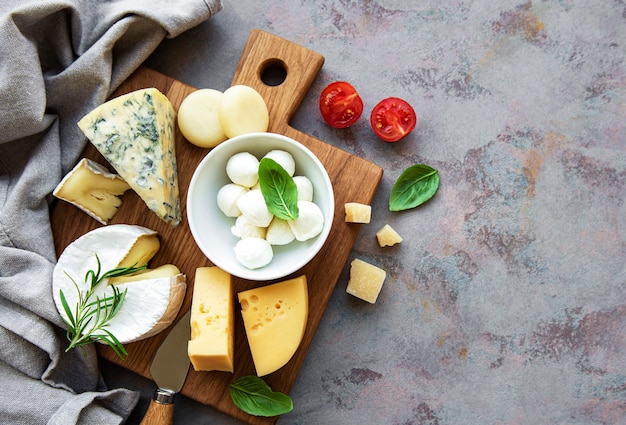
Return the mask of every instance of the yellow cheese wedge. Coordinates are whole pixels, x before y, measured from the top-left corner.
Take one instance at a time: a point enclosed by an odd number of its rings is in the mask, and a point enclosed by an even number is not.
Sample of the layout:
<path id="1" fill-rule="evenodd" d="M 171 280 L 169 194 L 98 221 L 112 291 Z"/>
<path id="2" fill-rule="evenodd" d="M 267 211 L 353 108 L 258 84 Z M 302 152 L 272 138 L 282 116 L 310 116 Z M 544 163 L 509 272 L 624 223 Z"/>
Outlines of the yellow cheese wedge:
<path id="1" fill-rule="evenodd" d="M 293 279 L 252 289 L 238 293 L 245 329 L 256 371 L 259 377 L 267 375 L 284 366 L 292 357 L 301 343 L 306 326 L 308 315 L 308 291 L 306 277 L 303 275 Z"/>
<path id="2" fill-rule="evenodd" d="M 69 305 L 73 310 L 78 302 L 78 289 L 86 291 L 88 283 L 83 280 L 88 270 L 97 270 L 99 260 L 101 274 L 118 267 L 128 260 L 131 264 L 145 265 L 160 248 L 156 231 L 141 226 L 122 224 L 113 224 L 92 230 L 71 243 L 61 254 L 53 271 L 52 282 L 52 295 L 58 311 L 63 317 L 67 318 L 59 295 L 62 290 Z M 99 285 L 92 298 L 110 296 L 113 291 L 110 284 L 115 284 L 120 291 L 128 291 L 118 313 L 113 317 L 106 328 L 123 344 L 147 338 L 163 330 L 171 324 L 178 314 L 186 292 L 186 277 L 175 266 L 167 265 L 132 275 L 113 279 L 105 279 Z M 97 335 L 102 331 L 98 331 L 93 334 Z"/>
<path id="3" fill-rule="evenodd" d="M 62 180 L 53 191 L 54 196 L 74 205 L 105 226 L 115 214 L 123 201 L 119 198 L 130 187 L 126 181 L 116 174 L 110 172 L 100 164 L 84 157 Z"/>
<path id="4" fill-rule="evenodd" d="M 167 97 L 153 87 L 132 92 L 113 99 L 101 105 L 86 115 L 78 122 L 78 126 L 89 140 L 115 169 L 118 173 L 143 200 L 149 208 L 165 221 L 175 225 L 180 224 L 181 216 L 175 146 L 175 111 Z"/>
<path id="5" fill-rule="evenodd" d="M 234 323 L 233 300 L 231 281 L 231 275 L 217 267 L 202 267 L 196 269 L 191 311 L 191 339 L 188 345 L 188 354 L 195 371 L 219 371 L 234 372 Z"/>
<path id="6" fill-rule="evenodd" d="M 346 292 L 352 295 L 370 303 L 375 303 L 380 292 L 386 276 L 386 272 L 382 269 L 359 259 L 354 259 L 351 263 L 350 276 Z"/>

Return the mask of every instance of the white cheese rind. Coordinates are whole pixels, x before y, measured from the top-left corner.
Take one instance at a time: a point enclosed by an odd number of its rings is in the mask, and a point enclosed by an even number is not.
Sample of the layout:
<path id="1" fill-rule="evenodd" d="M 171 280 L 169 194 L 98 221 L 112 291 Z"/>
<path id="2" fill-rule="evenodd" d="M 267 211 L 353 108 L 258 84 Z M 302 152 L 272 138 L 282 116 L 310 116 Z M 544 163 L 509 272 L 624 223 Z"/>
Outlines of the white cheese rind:
<path id="1" fill-rule="evenodd" d="M 90 231 L 72 243 L 63 251 L 54 269 L 52 286 L 54 303 L 62 317 L 67 318 L 60 300 L 59 291 L 63 291 L 69 306 L 77 306 L 78 294 L 72 278 L 81 290 L 88 290 L 84 277 L 88 270 L 96 270 L 97 266 L 96 253 L 100 262 L 101 274 L 116 267 L 122 262 L 139 238 L 151 235 L 157 235 L 155 231 L 141 226 L 121 224 L 115 224 Z M 127 294 L 118 313 L 111 321 L 107 329 L 117 337 L 122 344 L 146 338 L 155 334 L 171 324 L 175 318 L 182 304 L 186 289 L 186 277 L 182 274 L 120 283 L 115 286 L 122 291 L 128 289 Z M 112 290 L 105 279 L 99 286 L 94 296 L 112 295 Z"/>
<path id="2" fill-rule="evenodd" d="M 149 88 L 132 92 L 113 99 L 97 107 L 78 122 L 79 127 L 90 141 L 115 169 L 118 173 L 144 201 L 148 207 L 162 219 L 176 226 L 181 222 L 181 214 L 175 148 L 175 112 L 170 100 L 155 88 Z"/>

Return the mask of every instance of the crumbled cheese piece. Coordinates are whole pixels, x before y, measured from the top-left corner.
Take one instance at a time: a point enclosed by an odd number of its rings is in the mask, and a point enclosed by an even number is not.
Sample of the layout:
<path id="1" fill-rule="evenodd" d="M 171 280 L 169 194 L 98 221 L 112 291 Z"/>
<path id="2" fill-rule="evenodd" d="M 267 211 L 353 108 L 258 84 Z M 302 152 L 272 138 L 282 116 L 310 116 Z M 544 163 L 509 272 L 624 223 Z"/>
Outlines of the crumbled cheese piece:
<path id="1" fill-rule="evenodd" d="M 403 241 L 402 237 L 388 224 L 385 224 L 376 234 L 377 239 L 380 247 L 391 246 L 399 243 Z"/>
<path id="2" fill-rule="evenodd" d="M 374 304 L 376 301 L 386 277 L 386 272 L 382 269 L 359 259 L 354 259 L 351 263 L 350 276 L 346 292 L 365 301 Z"/>

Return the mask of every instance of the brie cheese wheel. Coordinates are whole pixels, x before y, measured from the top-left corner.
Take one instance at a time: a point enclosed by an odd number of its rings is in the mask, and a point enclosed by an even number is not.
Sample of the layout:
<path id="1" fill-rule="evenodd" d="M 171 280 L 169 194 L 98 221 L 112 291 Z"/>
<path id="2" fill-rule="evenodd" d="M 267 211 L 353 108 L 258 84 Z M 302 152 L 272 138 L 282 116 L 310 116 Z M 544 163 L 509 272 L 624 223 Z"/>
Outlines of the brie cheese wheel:
<path id="1" fill-rule="evenodd" d="M 88 270 L 97 270 L 99 258 L 101 274 L 118 267 L 139 266 L 147 263 L 159 249 L 158 235 L 155 231 L 141 226 L 122 224 L 116 224 L 92 230 L 71 243 L 60 256 L 54 269 L 52 286 L 54 302 L 62 318 L 68 320 L 59 295 L 61 290 L 73 311 L 78 303 L 78 290 L 87 291 L 89 283 L 85 282 L 85 276 Z M 178 314 L 186 292 L 186 276 L 173 266 L 169 265 L 116 279 L 104 279 L 98 286 L 91 298 L 111 296 L 113 292 L 111 285 L 115 285 L 122 292 L 126 290 L 126 296 L 118 312 L 110 321 L 106 329 L 110 332 L 123 344 L 147 338 L 163 330 L 171 324 Z M 95 331 L 93 335 L 103 335 L 102 331 Z"/>
<path id="2" fill-rule="evenodd" d="M 181 222 L 181 215 L 175 146 L 175 111 L 169 99 L 155 88 L 149 88 L 132 92 L 110 100 L 91 111 L 78 122 L 78 126 L 89 140 L 116 170 L 116 171 L 141 198 L 152 211 L 165 221 L 175 226 Z"/>

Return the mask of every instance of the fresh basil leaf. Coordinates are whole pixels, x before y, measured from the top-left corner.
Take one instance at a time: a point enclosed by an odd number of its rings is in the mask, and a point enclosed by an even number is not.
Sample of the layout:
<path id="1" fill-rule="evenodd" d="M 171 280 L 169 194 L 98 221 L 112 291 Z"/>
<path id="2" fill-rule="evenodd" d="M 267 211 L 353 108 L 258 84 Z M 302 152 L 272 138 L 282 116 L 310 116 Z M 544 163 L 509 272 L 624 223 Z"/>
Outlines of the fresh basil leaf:
<path id="1" fill-rule="evenodd" d="M 291 398 L 283 393 L 272 391 L 270 387 L 259 377 L 252 375 L 248 375 L 240 378 L 230 384 L 229 388 L 232 401 L 238 408 L 251 415 L 268 417 L 281 415 L 290 412 L 293 408 L 293 403 Z"/>
<path id="2" fill-rule="evenodd" d="M 416 164 L 405 169 L 398 178 L 392 187 L 389 199 L 389 211 L 402 211 L 417 207 L 430 199 L 437 192 L 439 185 L 439 175 L 437 170 L 425 164 Z"/>
<path id="3" fill-rule="evenodd" d="M 279 218 L 285 220 L 295 220 L 299 216 L 298 204 L 298 194 L 297 187 L 293 179 L 284 169 L 280 164 L 270 158 L 264 158 L 260 161 L 258 172 L 260 188 L 269 211 Z"/>

